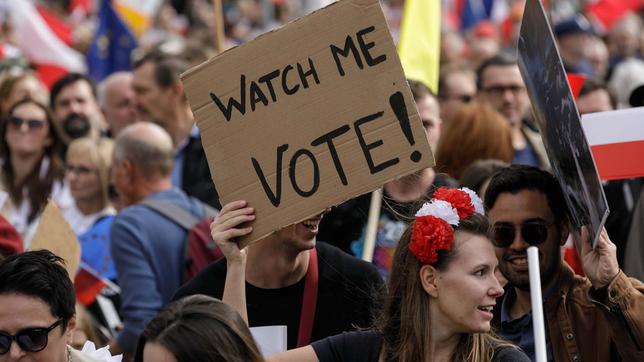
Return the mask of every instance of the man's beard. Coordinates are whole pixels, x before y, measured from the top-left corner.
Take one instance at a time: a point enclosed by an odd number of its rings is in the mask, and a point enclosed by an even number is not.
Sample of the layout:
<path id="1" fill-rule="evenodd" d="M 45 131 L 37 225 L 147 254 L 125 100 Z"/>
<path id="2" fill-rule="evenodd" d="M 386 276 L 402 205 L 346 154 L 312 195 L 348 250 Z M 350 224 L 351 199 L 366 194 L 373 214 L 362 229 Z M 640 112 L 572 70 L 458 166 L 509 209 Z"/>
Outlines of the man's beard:
<path id="1" fill-rule="evenodd" d="M 508 281 L 510 285 L 520 290 L 526 291 L 530 291 L 530 282 L 528 273 L 518 274 L 511 270 L 508 264 L 510 261 L 504 260 L 500 263 L 499 267 L 503 275 Z M 558 265 L 560 262 L 561 254 L 558 248 L 554 252 L 546 258 L 549 265 L 540 265 L 540 277 L 542 284 L 542 286 L 552 281 L 558 269 Z M 527 259 L 527 253 L 524 252 L 520 253 L 507 253 L 502 257 L 505 258 L 517 255 L 524 255 Z M 540 259 L 545 258 L 540 255 Z"/>
<path id="2" fill-rule="evenodd" d="M 91 124 L 88 118 L 84 115 L 75 113 L 70 113 L 64 120 L 62 125 L 63 129 L 67 136 L 72 140 L 82 137 L 88 136 L 90 132 L 91 128 Z"/>

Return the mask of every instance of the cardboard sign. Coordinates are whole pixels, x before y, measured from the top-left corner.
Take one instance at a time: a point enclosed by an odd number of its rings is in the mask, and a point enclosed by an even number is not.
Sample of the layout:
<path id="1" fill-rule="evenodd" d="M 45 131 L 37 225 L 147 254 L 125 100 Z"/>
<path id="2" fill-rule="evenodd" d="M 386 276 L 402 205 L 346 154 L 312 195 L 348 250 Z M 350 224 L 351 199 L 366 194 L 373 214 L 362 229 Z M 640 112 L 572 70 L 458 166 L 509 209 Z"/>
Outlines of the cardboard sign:
<path id="1" fill-rule="evenodd" d="M 552 169 L 562 188 L 570 214 L 573 232 L 579 240 L 581 226 L 588 225 L 591 240 L 594 246 L 608 215 L 608 206 L 592 155 L 581 125 L 579 116 L 551 29 L 540 1 L 536 0 L 527 0 L 525 7 L 518 46 L 519 54 L 519 66 L 531 100 L 533 112 L 539 126 Z"/>
<path id="2" fill-rule="evenodd" d="M 76 236 L 58 208 L 53 201 L 49 201 L 43 212 L 31 244 L 30 250 L 38 250 L 45 249 L 64 259 L 66 268 L 72 281 L 73 281 L 80 265 L 81 253 L 80 245 Z"/>
<path id="3" fill-rule="evenodd" d="M 378 0 L 342 0 L 239 47 L 230 50 L 182 74 L 189 102 L 198 124 L 212 175 L 223 204 L 236 200 L 246 200 L 256 211 L 253 233 L 240 242 L 244 244 L 263 237 L 278 229 L 312 217 L 328 207 L 372 190 L 393 179 L 433 165 L 433 157 Z"/>

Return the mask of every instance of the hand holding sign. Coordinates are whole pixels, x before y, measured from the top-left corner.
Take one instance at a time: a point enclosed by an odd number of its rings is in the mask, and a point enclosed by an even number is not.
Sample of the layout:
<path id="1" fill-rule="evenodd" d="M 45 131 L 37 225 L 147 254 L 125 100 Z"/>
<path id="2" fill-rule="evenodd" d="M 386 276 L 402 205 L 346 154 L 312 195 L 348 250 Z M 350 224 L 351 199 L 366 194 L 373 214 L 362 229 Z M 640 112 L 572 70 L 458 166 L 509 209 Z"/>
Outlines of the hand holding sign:
<path id="1" fill-rule="evenodd" d="M 250 233 L 239 237 L 242 246 L 280 229 L 312 217 L 328 207 L 372 190 L 393 179 L 433 165 L 432 155 L 378 0 L 342 0 L 280 29 L 261 36 L 245 45 L 230 50 L 189 71 L 182 76 L 188 98 L 202 135 L 202 140 L 212 174 L 223 204 L 244 199 L 254 208 L 257 218 Z"/>
<path id="2" fill-rule="evenodd" d="M 246 259 L 247 248 L 240 249 L 239 245 L 234 240 L 235 238 L 249 234 L 252 230 L 252 226 L 240 227 L 241 224 L 250 222 L 255 219 L 254 210 L 250 207 L 246 207 L 247 203 L 244 201 L 234 201 L 223 206 L 221 210 L 211 225 L 211 234 L 213 239 L 221 250 L 228 262 L 242 261 Z"/>
<path id="3" fill-rule="evenodd" d="M 585 225 L 581 230 L 581 240 L 575 240 L 576 248 L 579 252 L 582 263 L 583 270 L 595 289 L 599 289 L 608 285 L 615 277 L 619 272 L 619 268 L 616 251 L 618 249 L 610 239 L 605 228 L 602 229 L 594 249 L 592 246 L 587 227 Z"/>

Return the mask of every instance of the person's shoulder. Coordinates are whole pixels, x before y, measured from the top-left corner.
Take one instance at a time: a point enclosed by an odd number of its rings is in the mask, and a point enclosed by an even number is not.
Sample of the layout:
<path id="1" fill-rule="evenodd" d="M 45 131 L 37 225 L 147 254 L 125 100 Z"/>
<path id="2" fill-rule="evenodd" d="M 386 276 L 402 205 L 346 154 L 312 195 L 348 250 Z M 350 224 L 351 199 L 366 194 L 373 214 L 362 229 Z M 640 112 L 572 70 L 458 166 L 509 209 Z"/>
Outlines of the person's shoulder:
<path id="1" fill-rule="evenodd" d="M 318 264 L 320 265 L 320 271 L 328 267 L 332 271 L 338 272 L 345 276 L 356 276 L 361 277 L 368 276 L 380 278 L 377 269 L 370 263 L 364 261 L 354 256 L 350 255 L 338 248 L 325 242 L 317 242 L 316 247 L 319 258 Z"/>
<path id="2" fill-rule="evenodd" d="M 374 362 L 378 361 L 382 344 L 382 336 L 379 332 L 372 330 L 346 332 L 317 341 L 311 344 L 320 362 L 344 361 L 359 362 Z"/>
<path id="3" fill-rule="evenodd" d="M 517 347 L 511 346 L 503 346 L 495 349 L 494 356 L 492 360 L 494 362 L 530 362 L 529 358 L 522 350 Z"/>
<path id="4" fill-rule="evenodd" d="M 198 294 L 202 294 L 221 299 L 223 295 L 223 291 L 226 275 L 226 259 L 224 258 L 210 264 L 202 270 L 192 279 L 184 284 L 175 294 L 171 300 L 177 300 L 187 296 Z"/>

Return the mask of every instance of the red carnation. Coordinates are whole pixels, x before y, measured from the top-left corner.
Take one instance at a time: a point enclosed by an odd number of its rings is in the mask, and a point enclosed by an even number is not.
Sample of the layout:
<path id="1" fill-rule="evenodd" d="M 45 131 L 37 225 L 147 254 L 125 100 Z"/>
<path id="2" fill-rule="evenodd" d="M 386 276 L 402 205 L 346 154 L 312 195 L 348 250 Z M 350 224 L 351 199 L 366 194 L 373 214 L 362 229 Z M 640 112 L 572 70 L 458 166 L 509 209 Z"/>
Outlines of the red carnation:
<path id="1" fill-rule="evenodd" d="M 446 187 L 442 187 L 436 190 L 433 197 L 436 199 L 443 200 L 450 203 L 457 211 L 459 219 L 466 219 L 475 212 L 475 208 L 471 200 L 469 195 L 465 192 L 461 190 L 457 189 L 449 189 Z"/>
<path id="2" fill-rule="evenodd" d="M 416 217 L 412 229 L 412 234 L 411 241 L 409 245 L 410 250 L 421 263 L 426 264 L 434 264 L 438 259 L 437 250 L 447 251 L 451 249 L 454 234 L 451 226 L 445 220 L 432 216 L 420 216 Z"/>

